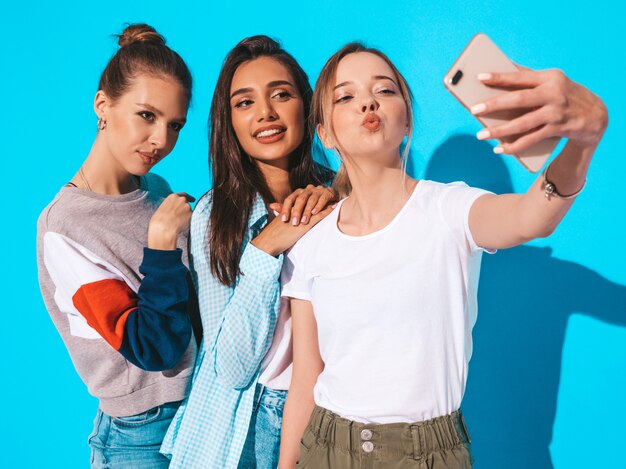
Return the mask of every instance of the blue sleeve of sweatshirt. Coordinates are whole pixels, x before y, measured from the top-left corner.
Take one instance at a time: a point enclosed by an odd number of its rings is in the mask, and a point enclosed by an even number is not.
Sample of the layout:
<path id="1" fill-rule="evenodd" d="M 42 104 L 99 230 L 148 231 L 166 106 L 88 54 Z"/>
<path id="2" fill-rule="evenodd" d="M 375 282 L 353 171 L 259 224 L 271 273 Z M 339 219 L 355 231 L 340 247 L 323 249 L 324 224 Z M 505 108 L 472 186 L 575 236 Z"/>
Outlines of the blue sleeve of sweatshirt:
<path id="1" fill-rule="evenodd" d="M 124 337 L 119 351 L 129 361 L 140 368 L 149 371 L 160 371 L 173 368 L 180 360 L 189 345 L 192 332 L 192 326 L 188 311 L 194 307 L 193 303 L 197 300 L 192 292 L 193 286 L 190 274 L 182 261 L 182 249 L 168 251 L 144 248 L 144 257 L 139 270 L 144 277 L 137 293 L 138 299 L 137 308 L 130 312 L 126 320 Z"/>

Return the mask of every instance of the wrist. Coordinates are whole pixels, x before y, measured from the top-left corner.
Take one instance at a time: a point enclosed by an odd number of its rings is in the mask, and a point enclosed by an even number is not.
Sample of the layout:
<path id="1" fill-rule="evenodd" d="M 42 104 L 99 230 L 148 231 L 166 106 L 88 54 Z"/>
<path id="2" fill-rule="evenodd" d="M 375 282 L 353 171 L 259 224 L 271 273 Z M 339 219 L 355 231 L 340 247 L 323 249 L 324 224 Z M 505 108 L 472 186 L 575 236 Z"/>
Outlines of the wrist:
<path id="1" fill-rule="evenodd" d="M 269 254 L 274 257 L 277 257 L 282 252 L 268 237 L 263 235 L 262 231 L 258 236 L 250 241 L 250 243 L 259 249 Z"/>
<path id="2" fill-rule="evenodd" d="M 152 249 L 161 250 L 172 250 L 176 248 L 178 233 L 176 230 L 150 226 L 148 234 L 148 247 Z"/>
<path id="3" fill-rule="evenodd" d="M 298 459 L 298 455 L 293 453 L 293 451 L 286 450 L 281 447 L 281 451 L 279 456 L 278 469 L 293 469 L 296 465 Z"/>
<path id="4" fill-rule="evenodd" d="M 562 199 L 571 199 L 577 196 L 581 193 L 584 188 L 586 184 L 586 177 L 577 189 L 571 192 L 567 193 L 560 192 L 557 186 L 552 178 L 548 174 L 550 167 L 552 163 L 550 163 L 545 169 L 542 174 L 543 176 L 543 185 L 545 196 L 548 200 L 553 196 Z"/>
<path id="5" fill-rule="evenodd" d="M 604 102 L 599 97 L 595 96 L 595 101 L 589 110 L 586 120 L 579 120 L 581 127 L 586 128 L 587 132 L 581 131 L 576 132 L 576 127 L 574 127 L 576 133 L 583 135 L 583 138 L 578 139 L 574 138 L 573 140 L 583 149 L 593 151 L 599 144 L 608 126 L 609 119 L 608 114 L 608 110 Z"/>

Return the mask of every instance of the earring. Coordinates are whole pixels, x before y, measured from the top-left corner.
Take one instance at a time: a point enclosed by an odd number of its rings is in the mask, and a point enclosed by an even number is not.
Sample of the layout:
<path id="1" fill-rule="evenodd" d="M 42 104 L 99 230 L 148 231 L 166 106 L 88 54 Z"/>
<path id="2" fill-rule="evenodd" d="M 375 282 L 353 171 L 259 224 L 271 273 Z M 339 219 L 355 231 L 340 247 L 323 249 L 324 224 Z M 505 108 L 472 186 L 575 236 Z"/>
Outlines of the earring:
<path id="1" fill-rule="evenodd" d="M 104 130 L 106 127 L 106 120 L 105 120 L 102 118 L 98 118 L 97 125 L 98 130 Z"/>

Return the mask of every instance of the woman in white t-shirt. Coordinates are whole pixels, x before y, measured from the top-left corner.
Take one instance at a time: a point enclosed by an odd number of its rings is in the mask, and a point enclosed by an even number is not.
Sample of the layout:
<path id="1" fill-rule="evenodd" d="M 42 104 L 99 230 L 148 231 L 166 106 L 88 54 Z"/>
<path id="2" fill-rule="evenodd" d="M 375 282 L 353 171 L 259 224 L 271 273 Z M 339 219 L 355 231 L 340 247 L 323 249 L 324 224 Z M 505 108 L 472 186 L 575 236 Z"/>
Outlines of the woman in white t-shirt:
<path id="1" fill-rule="evenodd" d="M 446 184 L 414 180 L 405 174 L 401 144 L 407 136 L 410 143 L 412 120 L 410 91 L 403 77 L 383 53 L 351 43 L 331 57 L 320 74 L 314 94 L 312 120 L 325 147 L 336 149 L 343 161 L 335 184 L 344 198 L 335 210 L 292 247 L 283 270 L 283 295 L 291 298 L 294 370 L 284 416 L 280 463 L 281 468 L 302 467 L 408 467 L 471 468 L 470 441 L 460 410 L 472 348 L 471 331 L 476 319 L 476 294 L 482 252 L 516 246 L 534 238 L 547 236 L 556 228 L 584 184 L 588 165 L 607 125 L 607 110 L 599 98 L 583 87 L 569 80 L 561 71 L 523 71 L 506 74 L 484 74 L 479 77 L 488 85 L 512 88 L 512 92 L 474 107 L 471 111 L 478 115 L 505 109 L 532 109 L 510 123 L 480 131 L 478 139 L 523 136 L 493 148 L 496 153 L 516 153 L 552 135 L 570 139 L 565 147 L 525 194 L 496 195 L 458 183 Z"/>

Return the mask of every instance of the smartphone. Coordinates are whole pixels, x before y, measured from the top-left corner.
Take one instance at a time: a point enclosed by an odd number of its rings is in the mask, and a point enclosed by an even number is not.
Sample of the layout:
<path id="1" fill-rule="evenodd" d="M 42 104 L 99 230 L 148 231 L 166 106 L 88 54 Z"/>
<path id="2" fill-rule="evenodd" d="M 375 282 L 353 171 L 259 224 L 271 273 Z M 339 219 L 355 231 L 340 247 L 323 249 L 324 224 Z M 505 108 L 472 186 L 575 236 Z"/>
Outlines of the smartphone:
<path id="1" fill-rule="evenodd" d="M 506 89 L 490 87 L 479 81 L 477 77 L 479 73 L 493 73 L 514 72 L 519 70 L 511 60 L 482 32 L 474 36 L 445 76 L 444 85 L 461 104 L 469 110 L 473 106 L 486 100 L 510 92 Z M 561 138 L 553 137 L 539 142 L 527 149 L 513 156 L 528 170 L 532 172 L 538 172 L 544 165 Z M 486 127 L 499 125 L 514 119 L 528 111 L 526 110 L 516 110 L 512 111 L 502 111 L 475 117 Z M 503 142 L 513 139 L 506 138 Z"/>

